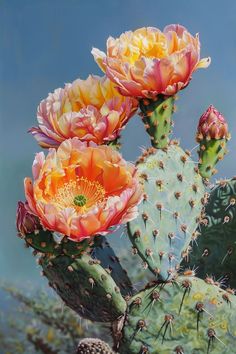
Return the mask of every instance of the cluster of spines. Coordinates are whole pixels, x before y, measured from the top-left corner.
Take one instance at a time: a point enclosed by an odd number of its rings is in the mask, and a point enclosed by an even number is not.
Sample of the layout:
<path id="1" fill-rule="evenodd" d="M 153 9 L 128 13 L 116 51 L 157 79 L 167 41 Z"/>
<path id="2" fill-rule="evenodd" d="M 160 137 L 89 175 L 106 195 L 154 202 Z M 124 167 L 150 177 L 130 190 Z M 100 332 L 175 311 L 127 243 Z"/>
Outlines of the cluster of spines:
<path id="1" fill-rule="evenodd" d="M 145 317 L 141 317 L 137 320 L 133 335 L 129 340 L 129 346 L 132 342 L 138 333 L 147 329 L 149 324 L 148 317 L 152 309 L 156 302 L 161 303 L 164 299 L 161 294 L 161 292 L 168 284 L 180 286 L 183 291 L 182 298 L 178 310 L 178 315 L 180 315 L 183 308 L 185 299 L 189 296 L 192 290 L 192 283 L 191 279 L 194 279 L 195 273 L 189 277 L 189 275 L 183 276 L 182 275 L 180 283 L 178 277 L 167 282 L 152 282 L 145 287 L 146 290 L 151 289 L 147 296 L 143 298 L 140 296 L 136 296 L 130 302 L 128 314 L 126 315 L 125 324 L 127 324 L 129 317 L 129 311 L 135 307 L 138 309 L 142 306 L 144 300 L 146 307 L 139 313 L 141 314 L 149 308 L 148 313 Z M 175 321 L 175 315 L 166 312 L 163 316 L 163 322 L 154 339 L 156 342 L 161 336 L 161 344 L 163 344 L 166 338 L 167 332 L 169 329 L 172 333 L 172 327 Z M 196 315 L 196 331 L 198 334 L 201 321 L 201 317 L 205 314 L 211 318 L 212 316 L 206 309 L 203 301 L 196 301 L 193 305 L 192 310 Z M 218 286 L 221 293 L 222 302 L 224 302 L 231 307 L 232 300 L 235 293 L 234 289 L 228 288 L 224 291 L 220 290 L 220 285 L 216 282 L 212 282 L 206 279 L 205 282 L 210 285 Z M 206 330 L 206 354 L 210 353 L 211 351 L 214 340 L 218 340 L 221 344 L 225 345 L 217 336 L 216 329 L 209 327 Z M 149 345 L 144 343 L 142 338 L 142 342 L 139 353 L 151 353 L 153 349 L 149 347 Z M 184 349 L 182 345 L 178 345 L 173 348 L 173 353 L 185 353 Z"/>

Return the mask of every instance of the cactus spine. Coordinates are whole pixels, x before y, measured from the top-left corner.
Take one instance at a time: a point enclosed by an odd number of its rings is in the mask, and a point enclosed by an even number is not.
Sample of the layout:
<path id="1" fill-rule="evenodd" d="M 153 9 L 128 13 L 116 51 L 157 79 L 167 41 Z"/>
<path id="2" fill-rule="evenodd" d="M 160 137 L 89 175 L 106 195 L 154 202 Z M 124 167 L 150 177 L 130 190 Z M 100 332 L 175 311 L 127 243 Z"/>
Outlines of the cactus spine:
<path id="1" fill-rule="evenodd" d="M 156 284 L 149 287 L 149 286 L 131 299 L 128 308 L 123 331 L 123 338 L 119 348 L 119 354 L 126 354 L 149 353 L 151 354 L 188 353 L 213 353 L 220 354 L 233 353 L 235 349 L 235 344 L 236 298 L 227 292 L 213 285 L 209 285 L 202 280 L 194 277 L 184 276 L 180 276 L 172 282 Z"/>

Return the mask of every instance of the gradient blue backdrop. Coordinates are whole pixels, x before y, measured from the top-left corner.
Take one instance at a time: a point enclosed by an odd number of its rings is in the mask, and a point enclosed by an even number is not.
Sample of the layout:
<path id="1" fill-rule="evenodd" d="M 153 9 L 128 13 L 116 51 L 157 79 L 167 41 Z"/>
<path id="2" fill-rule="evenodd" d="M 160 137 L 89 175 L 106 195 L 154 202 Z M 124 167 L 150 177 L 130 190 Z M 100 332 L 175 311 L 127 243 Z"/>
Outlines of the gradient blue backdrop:
<path id="1" fill-rule="evenodd" d="M 86 78 L 89 73 L 101 74 L 90 53 L 92 46 L 104 49 L 108 35 L 117 36 L 123 31 L 145 26 L 156 26 L 161 28 L 170 23 L 182 23 L 193 33 L 199 32 L 202 45 L 202 56 L 212 56 L 212 63 L 209 69 L 198 71 L 187 89 L 181 92 L 178 104 L 178 111 L 175 115 L 175 136 L 182 138 L 182 146 L 191 149 L 194 145 L 194 134 L 199 116 L 212 102 L 228 119 L 232 133 L 232 139 L 229 145 L 231 152 L 219 166 L 220 170 L 219 178 L 236 174 L 235 158 L 236 144 L 236 123 L 235 73 L 236 59 L 236 1 L 228 0 L 224 2 L 213 0 L 207 1 L 171 0 L 167 1 L 151 0 L 37 0 L 0 0 L 0 107 L 1 127 L 0 194 L 1 198 L 0 229 L 0 279 L 11 280 L 21 285 L 32 281 L 35 285 L 43 284 L 30 251 L 25 249 L 20 241 L 15 235 L 15 210 L 17 200 L 24 199 L 23 186 L 23 178 L 31 173 L 31 166 L 35 152 L 40 150 L 33 138 L 27 132 L 28 128 L 36 124 L 36 109 L 39 102 L 51 91 L 78 77 Z M 135 117 L 130 122 L 123 138 L 124 145 L 123 152 L 126 158 L 132 160 L 141 152 L 138 147 L 149 144 L 139 118 Z"/>

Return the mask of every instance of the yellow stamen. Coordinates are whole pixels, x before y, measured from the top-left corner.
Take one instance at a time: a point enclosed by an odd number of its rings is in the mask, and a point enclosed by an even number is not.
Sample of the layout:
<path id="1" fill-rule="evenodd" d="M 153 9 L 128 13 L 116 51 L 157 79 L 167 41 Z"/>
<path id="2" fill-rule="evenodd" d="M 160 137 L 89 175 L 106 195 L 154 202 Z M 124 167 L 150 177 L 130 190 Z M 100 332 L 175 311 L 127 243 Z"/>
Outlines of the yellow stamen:
<path id="1" fill-rule="evenodd" d="M 57 208 L 61 209 L 68 208 L 73 208 L 80 213 L 84 213 L 88 211 L 92 207 L 105 200 L 105 190 L 99 182 L 95 181 L 90 181 L 86 178 L 82 177 L 76 180 L 72 180 L 64 184 L 64 186 L 58 189 L 57 193 L 54 197 L 50 202 L 54 204 Z"/>

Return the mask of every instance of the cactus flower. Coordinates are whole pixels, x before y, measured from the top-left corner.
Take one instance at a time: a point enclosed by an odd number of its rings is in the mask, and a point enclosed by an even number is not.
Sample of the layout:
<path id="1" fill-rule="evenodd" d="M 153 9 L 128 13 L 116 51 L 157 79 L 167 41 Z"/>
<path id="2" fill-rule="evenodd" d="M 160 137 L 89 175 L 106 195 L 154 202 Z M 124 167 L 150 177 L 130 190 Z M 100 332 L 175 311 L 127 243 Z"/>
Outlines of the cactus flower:
<path id="1" fill-rule="evenodd" d="M 22 201 L 19 201 L 17 206 L 16 221 L 16 226 L 19 233 L 19 235 L 23 236 L 37 231 L 41 228 L 38 218 L 29 211 L 28 204 L 27 202 L 23 203 Z"/>
<path id="2" fill-rule="evenodd" d="M 25 178 L 25 193 L 30 209 L 40 220 L 42 225 L 47 229 L 61 233 L 67 236 L 72 240 L 79 241 L 97 234 L 108 234 L 112 228 L 135 218 L 137 214 L 137 205 L 142 197 L 142 189 L 138 181 L 134 165 L 127 163 L 118 152 L 114 151 L 110 146 L 98 146 L 91 142 L 89 146 L 77 138 L 65 140 L 57 149 L 51 148 L 46 158 L 42 152 L 37 154 L 32 167 L 33 181 L 29 178 Z"/>
<path id="3" fill-rule="evenodd" d="M 210 140 L 211 139 L 221 139 L 225 138 L 229 135 L 228 130 L 228 125 L 223 115 L 212 105 L 210 105 L 200 118 L 198 126 L 197 134 L 196 138 L 198 142 L 204 139 Z"/>
<path id="4" fill-rule="evenodd" d="M 106 54 L 98 49 L 94 48 L 92 53 L 97 63 L 106 74 L 117 86 L 121 94 L 127 96 L 152 98 L 160 94 L 169 96 L 184 88 L 189 83 L 192 73 L 199 68 L 206 68 L 210 63 L 210 58 L 200 59 L 200 45 L 198 33 L 195 37 L 188 32 L 186 28 L 180 25 L 168 25 L 162 33 L 159 29 L 153 27 L 141 28 L 134 31 L 129 31 L 124 33 L 118 38 L 109 37 L 107 41 L 107 49 Z"/>
<path id="5" fill-rule="evenodd" d="M 90 76 L 85 80 L 76 79 L 72 84 L 66 84 L 64 88 L 57 89 L 41 102 L 38 108 L 37 115 L 39 126 L 31 128 L 30 131 L 36 139 L 41 147 L 45 148 L 54 147 L 58 147 L 60 143 L 69 138 L 77 137 L 83 141 L 92 141 L 98 144 L 103 144 L 117 138 L 121 130 L 125 125 L 129 119 L 135 112 L 137 108 L 137 100 L 123 97 L 115 88 L 115 86 L 107 77 Z"/>

